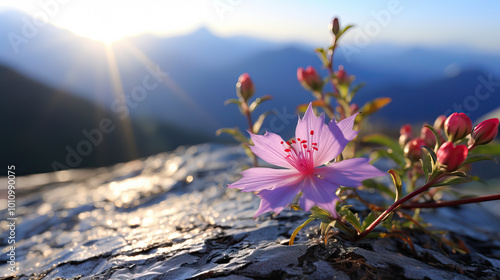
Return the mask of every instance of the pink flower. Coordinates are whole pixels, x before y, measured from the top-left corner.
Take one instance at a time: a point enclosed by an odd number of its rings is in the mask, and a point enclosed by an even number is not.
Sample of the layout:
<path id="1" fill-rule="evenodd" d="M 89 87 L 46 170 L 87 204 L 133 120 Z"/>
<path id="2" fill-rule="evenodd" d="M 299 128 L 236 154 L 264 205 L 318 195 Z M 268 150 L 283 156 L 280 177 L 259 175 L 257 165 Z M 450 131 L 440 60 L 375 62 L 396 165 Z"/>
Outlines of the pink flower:
<path id="1" fill-rule="evenodd" d="M 498 133 L 499 119 L 493 118 L 484 121 L 475 126 L 471 134 L 471 138 L 469 142 L 470 147 L 486 144 L 494 140 Z"/>
<path id="2" fill-rule="evenodd" d="M 424 140 L 420 138 L 415 138 L 407 143 L 404 148 L 404 153 L 406 157 L 413 161 L 419 161 L 419 160 L 422 156 L 422 146 L 425 146 L 426 144 Z"/>
<path id="3" fill-rule="evenodd" d="M 445 115 L 441 115 L 437 117 L 434 123 L 434 125 L 433 125 L 436 130 L 443 129 L 444 127 L 444 122 L 445 122 L 447 118 Z"/>
<path id="4" fill-rule="evenodd" d="M 321 79 L 321 78 L 316 71 L 312 66 L 308 66 L 306 69 L 299 67 L 297 71 L 297 77 L 299 81 L 306 89 L 310 90 L 317 91 L 321 90 L 323 83 Z"/>
<path id="5" fill-rule="evenodd" d="M 385 173 L 370 165 L 368 158 L 361 158 L 349 159 L 323 166 L 323 165 L 336 158 L 343 150 L 348 142 L 355 138 L 358 133 L 352 129 L 356 115 L 350 117 L 338 122 L 332 121 L 326 126 L 323 113 L 318 117 L 314 114 L 311 103 L 308 108 L 303 118 L 298 121 L 294 140 L 286 142 L 276 134 L 267 132 L 263 135 L 250 134 L 255 145 L 250 147 L 257 156 L 269 163 L 283 168 L 284 169 L 261 168 L 251 168 L 242 172 L 243 178 L 227 187 L 242 189 L 243 192 L 249 192 L 258 191 L 261 202 L 255 217 L 272 210 L 277 214 L 287 207 L 298 194 L 303 192 L 299 202 L 302 208 L 308 211 L 315 205 L 324 209 L 335 215 L 335 202 L 338 198 L 335 193 L 339 186 L 358 187 L 364 179 L 386 175 Z"/>
<path id="6" fill-rule="evenodd" d="M 412 128 L 410 124 L 405 124 L 407 125 L 403 125 L 400 130 L 400 134 L 399 143 L 401 147 L 404 147 L 407 142 L 413 137 L 412 134 Z"/>
<path id="7" fill-rule="evenodd" d="M 349 82 L 349 78 L 346 72 L 343 67 L 343 66 L 340 65 L 338 68 L 338 72 L 337 70 L 335 73 L 338 79 L 339 84 L 345 84 Z"/>
<path id="8" fill-rule="evenodd" d="M 255 87 L 248 73 L 241 74 L 236 85 L 237 91 L 237 95 L 245 100 L 247 100 L 252 97 L 255 91 Z"/>
<path id="9" fill-rule="evenodd" d="M 434 134 L 431 130 L 431 129 L 425 126 L 423 126 L 421 130 L 421 133 L 420 138 L 424 139 L 425 145 L 433 149 L 436 144 L 436 138 Z"/>
<path id="10" fill-rule="evenodd" d="M 446 171 L 450 172 L 455 170 L 459 168 L 462 163 L 464 162 L 467 157 L 468 153 L 468 149 L 466 145 L 460 145 L 454 146 L 452 142 L 446 142 L 441 146 L 437 152 L 437 161 L 441 164 L 447 166 Z"/>
<path id="11" fill-rule="evenodd" d="M 472 123 L 470 119 L 466 114 L 462 113 L 457 113 L 455 112 L 448 117 L 444 123 L 444 129 L 449 141 L 454 142 L 464 138 L 471 133 L 472 127 Z"/>

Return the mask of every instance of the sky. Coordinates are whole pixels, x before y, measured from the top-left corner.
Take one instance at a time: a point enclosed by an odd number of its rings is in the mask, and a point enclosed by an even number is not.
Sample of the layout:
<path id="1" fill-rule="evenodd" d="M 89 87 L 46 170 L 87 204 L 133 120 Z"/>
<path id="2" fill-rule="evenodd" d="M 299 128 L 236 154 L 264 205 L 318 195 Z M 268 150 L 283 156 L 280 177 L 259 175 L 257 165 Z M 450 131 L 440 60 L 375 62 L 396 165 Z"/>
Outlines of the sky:
<path id="1" fill-rule="evenodd" d="M 361 45 L 369 43 L 392 43 L 402 45 L 435 46 L 464 46 L 486 51 L 500 53 L 500 36 L 498 11 L 500 11 L 500 1 L 492 0 L 484 0 L 479 2 L 452 0 L 433 1 L 429 0 L 341 1 L 312 0 L 308 1 L 288 0 L 185 0 L 181 1 L 149 0 L 135 1 L 113 0 L 0 0 L 0 9 L 15 8 L 41 19 L 47 19 L 53 24 L 71 31 L 79 35 L 102 41 L 115 41 L 124 37 L 147 33 L 159 36 L 175 36 L 191 32 L 203 26 L 220 36 L 246 35 L 276 41 L 304 42 L 314 45 L 325 45 L 329 43 L 328 24 L 334 16 L 338 16 L 343 24 L 355 24 L 356 28 L 349 32 L 343 40 L 347 43 Z"/>

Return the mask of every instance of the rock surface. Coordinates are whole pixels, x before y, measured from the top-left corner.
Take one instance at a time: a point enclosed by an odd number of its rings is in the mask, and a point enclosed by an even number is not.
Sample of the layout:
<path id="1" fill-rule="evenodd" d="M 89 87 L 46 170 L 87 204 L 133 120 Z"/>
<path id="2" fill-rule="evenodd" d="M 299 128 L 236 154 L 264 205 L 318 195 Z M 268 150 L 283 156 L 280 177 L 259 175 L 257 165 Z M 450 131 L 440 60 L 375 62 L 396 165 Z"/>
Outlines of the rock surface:
<path id="1" fill-rule="evenodd" d="M 111 167 L 92 170 L 77 170 L 35 175 L 19 178 L 17 198 L 16 259 L 19 271 L 14 275 L 8 271 L 7 250 L 3 250 L 0 259 L 0 275 L 7 279 L 226 279 L 422 279 L 500 279 L 500 218 L 477 205 L 435 210 L 424 213 L 426 221 L 433 224 L 432 229 L 450 231 L 449 235 L 464 241 L 472 252 L 468 254 L 450 253 L 446 246 L 439 246 L 418 235 L 414 237 L 416 255 L 398 238 L 389 238 L 352 243 L 334 235 L 325 246 L 318 234 L 318 224 L 313 222 L 299 234 L 294 246 L 286 246 L 292 231 L 307 218 L 307 212 L 285 211 L 275 218 L 267 214 L 254 221 L 253 217 L 260 200 L 251 193 L 242 193 L 225 186 L 238 179 L 241 166 L 249 163 L 241 148 L 207 144 L 186 148 Z M 8 233 L 7 212 L 0 211 L 1 225 L 0 246 L 6 249 Z"/>

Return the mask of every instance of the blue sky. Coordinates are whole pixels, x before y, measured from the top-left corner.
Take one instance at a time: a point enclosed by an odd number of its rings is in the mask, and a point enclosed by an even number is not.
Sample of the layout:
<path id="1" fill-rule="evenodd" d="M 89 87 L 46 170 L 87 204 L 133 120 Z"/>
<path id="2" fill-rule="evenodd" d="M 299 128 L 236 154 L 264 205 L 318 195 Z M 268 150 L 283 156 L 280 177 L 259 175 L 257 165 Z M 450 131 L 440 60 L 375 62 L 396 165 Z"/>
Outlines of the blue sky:
<path id="1" fill-rule="evenodd" d="M 330 39 L 327 29 L 328 24 L 333 16 L 339 16 L 343 24 L 354 24 L 358 27 L 345 37 L 345 43 L 358 44 L 366 42 L 371 43 L 392 43 L 406 45 L 435 46 L 466 46 L 490 52 L 500 53 L 499 19 L 500 1 L 487 0 L 474 2 L 445 0 L 439 1 L 422 0 L 354 1 L 314 0 L 310 1 L 286 0 L 267 1 L 263 0 L 191 0 L 177 1 L 145 0 L 141 1 L 103 0 L 2 0 L 0 4 L 2 8 L 13 7 L 32 15 L 46 14 L 48 19 L 54 24 L 80 35 L 99 40 L 112 41 L 123 37 L 146 33 L 151 33 L 160 36 L 174 36 L 190 32 L 202 26 L 206 26 L 219 36 L 248 35 L 276 41 L 295 41 L 326 45 Z"/>

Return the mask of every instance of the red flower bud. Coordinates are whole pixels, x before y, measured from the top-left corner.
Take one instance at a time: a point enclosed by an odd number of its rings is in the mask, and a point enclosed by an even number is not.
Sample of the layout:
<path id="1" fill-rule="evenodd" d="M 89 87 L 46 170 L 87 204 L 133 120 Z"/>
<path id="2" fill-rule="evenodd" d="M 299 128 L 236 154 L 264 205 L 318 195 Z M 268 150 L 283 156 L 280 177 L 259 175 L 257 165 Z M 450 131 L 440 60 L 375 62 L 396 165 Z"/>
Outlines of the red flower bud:
<path id="1" fill-rule="evenodd" d="M 349 83 L 349 78 L 347 74 L 342 65 L 340 65 L 338 69 L 340 69 L 339 70 L 335 72 L 339 84 L 345 84 Z"/>
<path id="2" fill-rule="evenodd" d="M 444 124 L 444 129 L 449 141 L 452 142 L 462 139 L 471 133 L 472 127 L 472 123 L 470 119 L 466 114 L 462 113 L 457 113 L 455 112 L 449 116 L 446 120 Z"/>
<path id="3" fill-rule="evenodd" d="M 339 31 L 340 27 L 339 26 L 339 22 L 338 18 L 334 18 L 334 20 L 333 20 L 331 25 L 331 29 L 334 35 L 337 35 Z"/>
<path id="4" fill-rule="evenodd" d="M 437 117 L 434 123 L 434 125 L 433 125 L 436 130 L 439 130 L 444 128 L 444 122 L 445 122 L 447 118 L 445 115 L 441 115 Z"/>
<path id="5" fill-rule="evenodd" d="M 320 91 L 323 85 L 321 78 L 316 71 L 312 66 L 308 66 L 306 69 L 299 67 L 297 71 L 297 78 L 306 89 L 314 91 Z"/>
<path id="6" fill-rule="evenodd" d="M 255 87 L 248 73 L 245 73 L 240 76 L 236 85 L 237 93 L 238 97 L 239 97 L 245 100 L 245 101 L 252 97 L 255 91 Z"/>
<path id="7" fill-rule="evenodd" d="M 399 143 L 401 147 L 404 147 L 407 142 L 413 137 L 412 134 L 412 128 L 410 124 L 405 124 L 407 125 L 402 126 L 400 130 L 400 134 Z"/>
<path id="8" fill-rule="evenodd" d="M 466 145 L 460 145 L 454 146 L 453 142 L 446 142 L 441 146 L 437 152 L 437 161 L 442 165 L 446 165 L 446 171 L 450 172 L 458 169 L 463 162 L 464 162 L 467 157 L 468 153 L 468 149 Z"/>
<path id="9" fill-rule="evenodd" d="M 411 137 L 412 133 L 412 126 L 409 124 L 405 124 L 407 125 L 403 125 L 400 130 L 400 135 L 407 135 Z"/>
<path id="10" fill-rule="evenodd" d="M 433 148 L 436 144 L 436 138 L 434 134 L 431 130 L 431 129 L 425 126 L 423 126 L 421 130 L 421 134 L 420 137 L 425 140 L 424 141 L 428 147 Z"/>
<path id="11" fill-rule="evenodd" d="M 425 142 L 423 139 L 419 138 L 415 138 L 406 144 L 404 148 L 404 153 L 406 157 L 413 161 L 419 161 L 419 160 L 422 156 L 422 146 L 425 146 Z"/>
<path id="12" fill-rule="evenodd" d="M 351 111 L 351 115 L 352 115 L 358 112 L 359 111 L 359 107 L 356 103 L 352 103 L 350 106 Z"/>
<path id="13" fill-rule="evenodd" d="M 499 119 L 493 118 L 484 121 L 475 126 L 471 134 L 471 138 L 469 142 L 469 148 L 474 146 L 483 145 L 488 143 L 495 139 L 498 133 Z"/>

